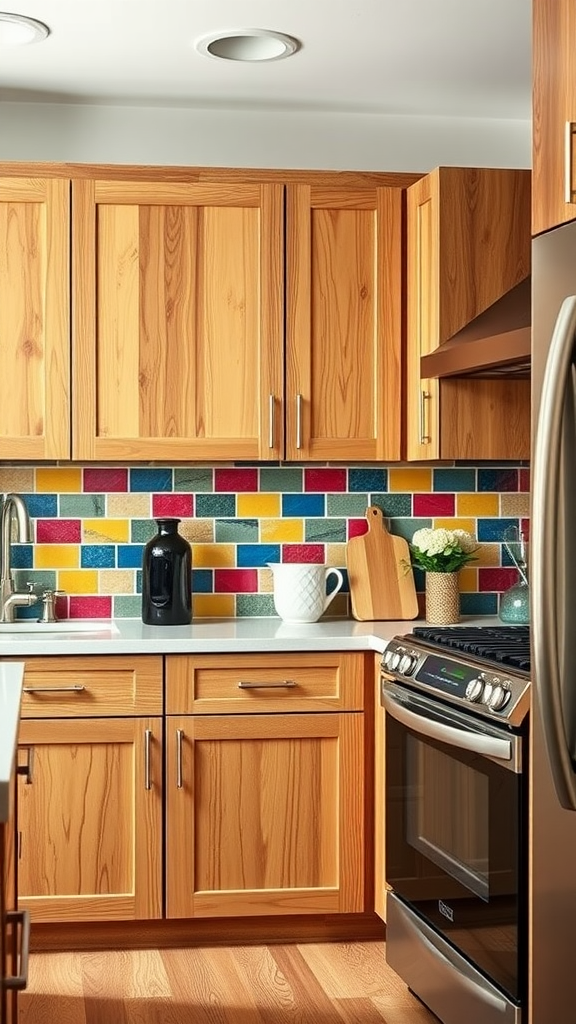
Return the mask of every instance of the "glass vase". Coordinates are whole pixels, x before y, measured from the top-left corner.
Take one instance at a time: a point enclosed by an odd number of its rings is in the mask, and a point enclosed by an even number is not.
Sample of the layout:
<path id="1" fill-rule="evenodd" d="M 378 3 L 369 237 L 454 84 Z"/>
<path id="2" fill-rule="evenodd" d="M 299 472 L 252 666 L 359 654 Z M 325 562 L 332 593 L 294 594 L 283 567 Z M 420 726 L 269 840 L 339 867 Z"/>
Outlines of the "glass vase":
<path id="1" fill-rule="evenodd" d="M 438 625 L 449 625 L 460 622 L 460 597 L 458 572 L 426 572 L 426 623 Z"/>

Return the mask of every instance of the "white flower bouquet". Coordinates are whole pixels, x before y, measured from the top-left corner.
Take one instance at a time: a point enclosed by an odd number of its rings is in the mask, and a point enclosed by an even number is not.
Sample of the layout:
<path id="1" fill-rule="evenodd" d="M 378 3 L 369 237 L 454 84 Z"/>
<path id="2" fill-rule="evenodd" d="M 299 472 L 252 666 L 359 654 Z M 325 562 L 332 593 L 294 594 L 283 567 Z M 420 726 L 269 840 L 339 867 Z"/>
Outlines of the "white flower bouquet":
<path id="1" fill-rule="evenodd" d="M 428 572 L 450 573 L 459 571 L 465 564 L 476 559 L 474 554 L 479 547 L 474 536 L 466 531 L 458 529 L 452 531 L 441 528 L 424 528 L 415 532 L 409 546 L 411 554 L 412 565 Z"/>

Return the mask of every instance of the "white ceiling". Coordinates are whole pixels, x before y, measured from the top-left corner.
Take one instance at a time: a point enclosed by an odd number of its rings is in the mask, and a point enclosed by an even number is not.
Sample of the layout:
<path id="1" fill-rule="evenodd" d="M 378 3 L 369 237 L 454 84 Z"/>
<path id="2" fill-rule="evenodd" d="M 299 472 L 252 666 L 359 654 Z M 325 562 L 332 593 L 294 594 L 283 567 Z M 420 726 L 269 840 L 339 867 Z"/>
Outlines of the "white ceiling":
<path id="1" fill-rule="evenodd" d="M 0 100 L 75 102 L 176 107 L 345 112 L 530 120 L 531 113 L 530 78 L 531 0 L 10 0 L 6 10 L 44 21 L 52 32 L 45 42 L 0 53 Z M 246 28 L 273 29 L 299 38 L 302 48 L 287 60 L 257 64 L 215 60 L 196 53 L 193 42 L 208 33 Z"/>

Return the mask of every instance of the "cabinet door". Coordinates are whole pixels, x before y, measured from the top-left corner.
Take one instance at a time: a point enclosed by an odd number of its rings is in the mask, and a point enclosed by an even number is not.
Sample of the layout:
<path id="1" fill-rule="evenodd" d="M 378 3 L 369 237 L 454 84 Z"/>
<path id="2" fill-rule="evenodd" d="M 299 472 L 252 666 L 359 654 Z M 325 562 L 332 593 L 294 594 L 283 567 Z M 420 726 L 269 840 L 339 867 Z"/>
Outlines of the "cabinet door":
<path id="1" fill-rule="evenodd" d="M 18 743 L 32 748 L 32 769 L 26 780 L 19 778 L 18 825 L 21 836 L 21 856 L 18 869 L 19 906 L 30 909 L 32 920 L 46 922 L 144 919 L 161 917 L 162 785 L 161 718 L 23 720 Z"/>
<path id="2" fill-rule="evenodd" d="M 0 459 L 70 459 L 70 309 L 69 271 L 70 181 L 57 179 L 2 177 L 0 181 Z"/>
<path id="3" fill-rule="evenodd" d="M 532 232 L 536 234 L 576 218 L 576 144 L 572 129 L 576 126 L 576 63 L 574 59 L 574 40 L 576 36 L 576 0 L 533 0 L 533 39 L 532 43 L 533 65 L 533 177 Z"/>
<path id="4" fill-rule="evenodd" d="M 74 356 L 73 457 L 78 459 L 277 460 L 282 452 L 283 233 L 283 186 L 279 184 L 131 182 L 98 180 L 73 182 L 73 279 L 75 295 L 73 326 Z"/>
<path id="5" fill-rule="evenodd" d="M 170 918 L 353 912 L 364 911 L 364 741 L 362 713 L 266 715 L 176 716 L 167 719 L 167 914 Z"/>
<path id="6" fill-rule="evenodd" d="M 402 190 L 390 187 L 353 188 L 300 185 L 287 185 L 286 457 L 291 460 L 395 460 L 400 458 L 400 407 L 402 324 Z"/>

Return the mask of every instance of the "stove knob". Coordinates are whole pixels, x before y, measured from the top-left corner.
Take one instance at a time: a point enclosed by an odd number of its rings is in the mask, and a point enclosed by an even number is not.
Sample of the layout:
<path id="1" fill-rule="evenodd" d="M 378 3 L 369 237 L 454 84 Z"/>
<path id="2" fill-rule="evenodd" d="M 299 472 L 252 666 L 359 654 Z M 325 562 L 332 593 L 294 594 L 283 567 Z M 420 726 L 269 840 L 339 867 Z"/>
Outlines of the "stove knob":
<path id="1" fill-rule="evenodd" d="M 392 652 L 389 662 L 389 667 L 392 671 L 396 671 L 398 669 L 402 656 L 405 652 L 403 648 L 401 648 Z"/>
<path id="2" fill-rule="evenodd" d="M 389 669 L 393 651 L 388 649 L 384 652 L 383 659 L 383 666 Z"/>
<path id="3" fill-rule="evenodd" d="M 494 682 L 485 680 L 484 683 L 481 697 L 481 701 L 484 705 L 491 706 L 491 700 L 495 685 L 499 685 L 499 680 L 495 679 Z"/>
<path id="4" fill-rule="evenodd" d="M 484 681 L 482 675 L 468 682 L 465 693 L 466 698 L 472 702 L 479 702 L 482 696 L 484 689 Z"/>
<path id="5" fill-rule="evenodd" d="M 507 704 L 512 696 L 508 685 L 504 682 L 496 681 L 489 699 L 488 704 L 491 709 L 495 711 L 501 711 Z"/>
<path id="6" fill-rule="evenodd" d="M 401 658 L 399 665 L 399 672 L 405 676 L 409 676 L 413 673 L 418 660 L 416 655 L 413 653 L 404 653 Z"/>

